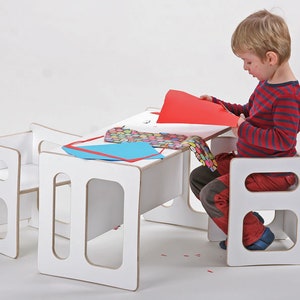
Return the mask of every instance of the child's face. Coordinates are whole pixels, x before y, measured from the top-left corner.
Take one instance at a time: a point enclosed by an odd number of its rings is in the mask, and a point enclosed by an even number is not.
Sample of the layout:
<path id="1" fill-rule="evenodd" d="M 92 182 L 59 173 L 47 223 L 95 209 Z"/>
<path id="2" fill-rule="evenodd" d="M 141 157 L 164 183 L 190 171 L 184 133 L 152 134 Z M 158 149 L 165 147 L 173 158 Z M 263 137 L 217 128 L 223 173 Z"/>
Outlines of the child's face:
<path id="1" fill-rule="evenodd" d="M 269 79 L 273 76 L 274 72 L 274 66 L 270 65 L 267 59 L 263 61 L 256 55 L 250 52 L 243 52 L 236 55 L 239 57 L 243 60 L 244 64 L 243 65 L 244 70 L 248 71 L 249 74 L 256 78 L 260 81 L 268 80 Z"/>

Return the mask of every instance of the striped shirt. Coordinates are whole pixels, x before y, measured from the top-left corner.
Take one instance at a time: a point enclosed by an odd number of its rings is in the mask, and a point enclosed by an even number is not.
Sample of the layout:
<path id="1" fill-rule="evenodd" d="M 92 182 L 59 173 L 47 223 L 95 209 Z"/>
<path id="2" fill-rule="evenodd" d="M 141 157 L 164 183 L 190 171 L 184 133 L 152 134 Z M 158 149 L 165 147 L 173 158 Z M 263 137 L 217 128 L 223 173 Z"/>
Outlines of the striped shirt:
<path id="1" fill-rule="evenodd" d="M 296 149 L 297 135 L 300 129 L 300 87 L 298 81 L 293 81 L 280 84 L 270 84 L 265 81 L 259 83 L 250 98 L 248 103 L 244 105 L 228 103 L 213 97 L 213 102 L 222 102 L 228 110 L 237 115 L 244 114 L 247 120 L 239 126 L 238 135 L 237 148 L 238 156 L 245 157 L 288 157 L 293 156 L 297 153 Z"/>

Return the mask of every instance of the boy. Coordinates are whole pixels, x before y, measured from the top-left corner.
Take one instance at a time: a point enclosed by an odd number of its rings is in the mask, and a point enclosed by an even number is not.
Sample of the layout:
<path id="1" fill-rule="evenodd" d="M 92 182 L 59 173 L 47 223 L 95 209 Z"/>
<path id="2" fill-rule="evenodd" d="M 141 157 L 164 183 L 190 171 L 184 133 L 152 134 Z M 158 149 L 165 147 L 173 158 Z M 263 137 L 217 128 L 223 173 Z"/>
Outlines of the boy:
<path id="1" fill-rule="evenodd" d="M 273 14 L 266 10 L 261 10 L 249 16 L 239 24 L 232 36 L 231 44 L 234 54 L 243 60 L 243 67 L 248 73 L 259 80 L 258 84 L 247 104 L 243 105 L 228 103 L 204 94 L 200 99 L 221 103 L 230 111 L 239 116 L 237 127 L 231 129 L 237 137 L 237 154 L 229 153 L 223 153 L 216 156 L 218 167 L 217 171 L 212 172 L 207 168 L 201 166 L 192 171 L 190 177 L 190 183 L 192 191 L 202 204 L 207 213 L 222 231 L 227 235 L 228 223 L 229 195 L 229 170 L 230 160 L 234 157 L 291 157 L 296 155 L 296 138 L 299 131 L 300 113 L 300 90 L 299 83 L 295 77 L 289 65 L 289 60 L 291 52 L 291 41 L 288 28 L 284 20 L 279 16 Z M 274 241 L 274 235 L 269 228 L 264 226 L 262 217 L 256 213 L 250 212 L 244 217 L 243 243 L 248 250 L 264 250 Z M 288 173 L 263 174 L 253 174 L 247 178 L 246 183 L 247 188 L 252 191 L 285 190 L 295 183 L 295 175 Z M 226 249 L 227 241 L 221 241 L 219 247 Z"/>

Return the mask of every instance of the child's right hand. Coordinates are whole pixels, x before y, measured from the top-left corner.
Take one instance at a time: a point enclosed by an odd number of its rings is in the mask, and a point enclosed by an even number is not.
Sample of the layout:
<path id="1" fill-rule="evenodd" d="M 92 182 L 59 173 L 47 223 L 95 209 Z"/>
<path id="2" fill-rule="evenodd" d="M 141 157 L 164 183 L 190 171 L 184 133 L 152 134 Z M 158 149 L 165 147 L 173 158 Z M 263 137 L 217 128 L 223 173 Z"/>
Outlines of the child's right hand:
<path id="1" fill-rule="evenodd" d="M 212 96 L 206 95 L 202 95 L 198 98 L 201 100 L 203 100 L 212 101 Z"/>

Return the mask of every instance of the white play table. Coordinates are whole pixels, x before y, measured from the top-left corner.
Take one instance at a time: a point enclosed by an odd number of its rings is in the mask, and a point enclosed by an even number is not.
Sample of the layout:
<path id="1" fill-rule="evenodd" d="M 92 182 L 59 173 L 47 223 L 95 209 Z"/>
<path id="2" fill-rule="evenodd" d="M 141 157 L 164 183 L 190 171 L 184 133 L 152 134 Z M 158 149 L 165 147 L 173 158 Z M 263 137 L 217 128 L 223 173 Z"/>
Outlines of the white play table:
<path id="1" fill-rule="evenodd" d="M 140 216 L 143 215 L 148 220 L 163 222 L 203 229 L 207 229 L 207 214 L 194 211 L 189 204 L 190 151 L 186 148 L 182 150 L 163 150 L 164 159 L 143 160 L 132 163 L 122 161 L 114 162 L 99 160 L 85 160 L 68 155 L 60 149 L 54 152 L 41 152 L 40 157 L 40 187 L 38 267 L 41 273 L 51 275 L 80 280 L 131 290 L 137 290 L 139 282 L 139 248 Z M 190 135 L 199 135 L 208 141 L 229 130 L 227 126 L 157 124 L 155 110 L 148 110 L 144 112 L 100 130 L 83 138 L 83 140 L 96 136 L 104 135 L 107 129 L 124 125 L 129 128 L 149 132 L 166 132 Z M 55 185 L 56 177 L 61 173 L 65 174 L 70 178 L 71 186 L 70 249 L 68 257 L 63 259 L 57 256 L 54 250 L 54 235 Z M 88 240 L 113 228 L 119 224 L 123 224 L 124 235 L 122 265 L 118 268 L 108 268 L 90 263 L 86 254 L 86 245 Z M 121 198 L 121 200 L 101 197 L 101 188 L 94 179 L 98 179 L 102 182 L 113 182 L 117 188 L 114 198 Z M 101 208 L 98 216 L 94 216 L 98 211 L 91 206 L 87 209 L 87 198 L 94 199 L 97 206 Z M 89 218 L 97 220 L 97 226 L 89 225 L 89 234 L 87 228 Z M 169 206 L 161 205 L 173 199 L 173 205 Z"/>

